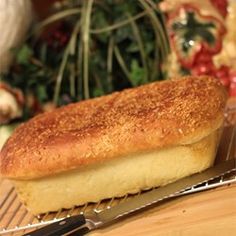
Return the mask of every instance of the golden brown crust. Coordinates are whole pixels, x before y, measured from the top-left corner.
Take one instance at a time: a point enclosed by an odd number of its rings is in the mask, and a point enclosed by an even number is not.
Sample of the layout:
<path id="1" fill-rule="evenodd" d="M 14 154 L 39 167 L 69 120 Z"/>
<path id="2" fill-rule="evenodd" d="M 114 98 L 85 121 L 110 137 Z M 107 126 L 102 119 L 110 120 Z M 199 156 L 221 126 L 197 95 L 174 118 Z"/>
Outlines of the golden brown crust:
<path id="1" fill-rule="evenodd" d="M 184 78 L 153 83 L 136 88 L 114 93 L 110 95 L 73 104 L 57 109 L 51 112 L 39 115 L 17 128 L 0 153 L 0 169 L 2 176 L 18 179 L 28 179 L 41 177 L 77 168 L 88 164 L 97 163 L 105 160 L 130 154 L 144 152 L 169 146 L 174 146 L 193 143 L 208 135 L 220 127 L 223 121 L 223 112 L 226 101 L 226 94 L 224 89 L 216 79 L 205 76 L 199 77 L 188 76 Z"/>

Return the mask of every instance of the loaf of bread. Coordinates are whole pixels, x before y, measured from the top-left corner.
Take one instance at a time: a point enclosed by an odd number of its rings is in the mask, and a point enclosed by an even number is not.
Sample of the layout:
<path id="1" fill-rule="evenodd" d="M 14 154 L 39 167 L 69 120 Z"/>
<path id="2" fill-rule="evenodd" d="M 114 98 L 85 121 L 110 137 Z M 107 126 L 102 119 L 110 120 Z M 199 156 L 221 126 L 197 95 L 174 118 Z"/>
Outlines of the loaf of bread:
<path id="1" fill-rule="evenodd" d="M 19 196 L 28 208 L 35 214 L 67 208 L 89 202 L 95 202 L 105 198 L 116 197 L 172 182 L 178 179 L 206 169 L 213 164 L 224 116 L 223 112 L 226 101 L 226 93 L 224 89 L 216 79 L 205 76 L 199 77 L 189 76 L 160 82 L 151 83 L 137 88 L 129 89 L 109 95 L 64 106 L 53 111 L 39 115 L 18 127 L 6 143 L 0 154 L 0 170 L 3 177 L 11 179 L 16 186 Z"/>

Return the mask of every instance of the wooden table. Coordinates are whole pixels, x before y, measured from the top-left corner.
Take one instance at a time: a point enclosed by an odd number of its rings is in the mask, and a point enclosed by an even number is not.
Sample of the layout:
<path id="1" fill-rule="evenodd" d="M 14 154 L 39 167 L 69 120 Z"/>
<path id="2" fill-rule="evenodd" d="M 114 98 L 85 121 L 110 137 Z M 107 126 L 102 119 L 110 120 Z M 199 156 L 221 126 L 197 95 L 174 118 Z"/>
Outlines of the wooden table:
<path id="1" fill-rule="evenodd" d="M 117 235 L 138 236 L 144 235 L 153 236 L 208 236 L 236 236 L 236 184 L 231 185 L 203 192 L 181 197 L 143 212 L 116 223 L 103 229 L 98 230 L 91 233 L 88 235 L 95 236 L 119 236 Z"/>

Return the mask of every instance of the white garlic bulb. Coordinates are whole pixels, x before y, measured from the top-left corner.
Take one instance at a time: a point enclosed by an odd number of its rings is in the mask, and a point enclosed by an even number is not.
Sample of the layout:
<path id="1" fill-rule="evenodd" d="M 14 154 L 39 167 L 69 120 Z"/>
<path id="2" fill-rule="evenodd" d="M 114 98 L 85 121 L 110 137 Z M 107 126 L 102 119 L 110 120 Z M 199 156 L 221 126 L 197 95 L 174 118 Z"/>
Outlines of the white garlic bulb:
<path id="1" fill-rule="evenodd" d="M 6 72 L 10 65 L 13 58 L 13 54 L 11 51 L 11 49 L 20 45 L 24 39 L 27 31 L 31 23 L 32 17 L 32 11 L 31 0 L 0 0 L 0 72 Z"/>

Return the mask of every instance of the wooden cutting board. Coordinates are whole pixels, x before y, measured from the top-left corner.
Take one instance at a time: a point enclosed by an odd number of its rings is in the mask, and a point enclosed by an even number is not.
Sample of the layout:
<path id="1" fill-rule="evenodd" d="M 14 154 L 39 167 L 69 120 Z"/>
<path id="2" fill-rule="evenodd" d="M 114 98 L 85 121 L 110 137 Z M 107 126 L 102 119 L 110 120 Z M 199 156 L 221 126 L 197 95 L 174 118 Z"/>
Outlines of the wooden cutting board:
<path id="1" fill-rule="evenodd" d="M 128 236 L 141 236 L 145 235 L 152 236 L 236 236 L 236 184 L 232 184 L 231 186 L 226 186 L 219 188 L 178 198 L 133 216 L 107 227 L 90 233 L 91 236 L 119 236 L 123 235 Z"/>

